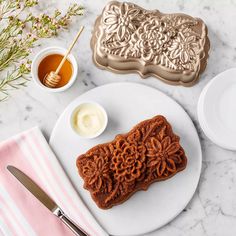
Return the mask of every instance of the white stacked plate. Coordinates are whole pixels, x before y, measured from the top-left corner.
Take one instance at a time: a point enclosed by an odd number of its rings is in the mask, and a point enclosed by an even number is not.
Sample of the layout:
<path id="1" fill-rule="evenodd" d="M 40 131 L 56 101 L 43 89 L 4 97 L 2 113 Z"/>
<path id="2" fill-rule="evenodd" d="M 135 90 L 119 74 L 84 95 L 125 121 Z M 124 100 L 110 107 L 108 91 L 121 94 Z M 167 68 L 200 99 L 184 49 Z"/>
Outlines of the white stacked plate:
<path id="1" fill-rule="evenodd" d="M 232 150 L 236 150 L 236 67 L 225 71 L 219 74 L 206 85 L 201 94 L 199 99 L 198 106 L 198 118 L 201 126 L 204 132 L 208 138 L 218 145 L 224 148 Z"/>

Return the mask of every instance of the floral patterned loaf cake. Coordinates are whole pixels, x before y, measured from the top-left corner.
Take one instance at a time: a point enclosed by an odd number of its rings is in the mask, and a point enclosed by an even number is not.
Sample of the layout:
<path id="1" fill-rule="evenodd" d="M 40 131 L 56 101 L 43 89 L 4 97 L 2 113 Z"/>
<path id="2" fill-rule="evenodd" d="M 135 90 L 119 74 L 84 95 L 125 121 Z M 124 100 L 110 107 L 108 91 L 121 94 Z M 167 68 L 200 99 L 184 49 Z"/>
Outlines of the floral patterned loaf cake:
<path id="1" fill-rule="evenodd" d="M 135 126 L 131 131 L 126 134 L 116 136 L 114 140 L 108 143 L 98 145 L 89 150 L 84 154 L 79 156 L 77 160 L 77 165 L 79 173 L 84 181 L 84 188 L 89 191 L 93 199 L 100 208 L 107 209 L 115 205 L 120 204 L 125 201 L 138 190 L 146 190 L 151 183 L 158 181 L 166 180 L 185 168 L 187 164 L 187 159 L 184 151 L 179 142 L 179 137 L 173 133 L 171 126 L 168 122 L 165 117 L 158 115 L 151 119 L 143 121 Z"/>

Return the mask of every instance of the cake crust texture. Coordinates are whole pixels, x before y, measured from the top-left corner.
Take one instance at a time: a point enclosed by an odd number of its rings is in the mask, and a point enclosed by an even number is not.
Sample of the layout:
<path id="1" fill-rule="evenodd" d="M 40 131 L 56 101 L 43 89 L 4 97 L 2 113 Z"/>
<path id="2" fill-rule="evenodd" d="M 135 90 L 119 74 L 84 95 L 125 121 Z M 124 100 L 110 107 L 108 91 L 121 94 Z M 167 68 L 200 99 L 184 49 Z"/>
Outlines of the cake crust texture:
<path id="1" fill-rule="evenodd" d="M 173 133 L 171 126 L 164 116 L 159 115 L 141 122 L 131 129 L 128 133 L 116 136 L 113 141 L 106 143 L 97 145 L 78 157 L 76 163 L 79 174 L 84 181 L 84 188 L 89 191 L 93 199 L 100 208 L 107 209 L 115 205 L 123 203 L 137 191 L 142 190 L 146 190 L 152 182 L 162 181 L 170 178 L 178 172 L 184 170 L 187 164 L 187 159 L 184 150 L 180 144 L 180 140 L 178 136 Z"/>

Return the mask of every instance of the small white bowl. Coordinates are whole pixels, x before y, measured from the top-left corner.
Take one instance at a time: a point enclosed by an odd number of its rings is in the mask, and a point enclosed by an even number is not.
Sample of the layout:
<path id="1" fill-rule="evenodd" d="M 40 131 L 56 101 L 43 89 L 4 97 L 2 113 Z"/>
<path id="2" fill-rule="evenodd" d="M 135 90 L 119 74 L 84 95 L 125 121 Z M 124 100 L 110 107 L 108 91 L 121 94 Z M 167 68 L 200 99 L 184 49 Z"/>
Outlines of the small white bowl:
<path id="1" fill-rule="evenodd" d="M 105 130 L 107 126 L 108 122 L 108 116 L 106 110 L 101 105 L 96 102 L 87 101 L 83 101 L 74 108 L 70 116 L 70 124 L 71 128 L 79 137 L 88 139 L 92 139 L 97 137 L 101 135 Z M 75 128 L 74 125 L 74 118 L 78 110 L 81 106 L 85 105 L 86 104 L 90 104 L 94 105 L 98 107 L 102 113 L 104 117 L 104 122 L 103 126 L 96 134 L 89 136 L 84 136 L 80 134 L 79 133 Z"/>
<path id="2" fill-rule="evenodd" d="M 44 91 L 51 92 L 61 92 L 66 90 L 71 87 L 73 83 L 74 83 L 77 77 L 78 69 L 78 65 L 75 58 L 73 54 L 69 54 L 68 59 L 71 62 L 73 70 L 72 75 L 68 83 L 62 87 L 58 88 L 50 88 L 43 85 L 38 76 L 38 68 L 41 61 L 47 56 L 53 54 L 58 54 L 65 55 L 66 51 L 68 51 L 64 48 L 60 47 L 47 47 L 39 52 L 34 58 L 32 62 L 31 69 L 31 74 L 33 79 L 37 86 L 44 90 Z"/>

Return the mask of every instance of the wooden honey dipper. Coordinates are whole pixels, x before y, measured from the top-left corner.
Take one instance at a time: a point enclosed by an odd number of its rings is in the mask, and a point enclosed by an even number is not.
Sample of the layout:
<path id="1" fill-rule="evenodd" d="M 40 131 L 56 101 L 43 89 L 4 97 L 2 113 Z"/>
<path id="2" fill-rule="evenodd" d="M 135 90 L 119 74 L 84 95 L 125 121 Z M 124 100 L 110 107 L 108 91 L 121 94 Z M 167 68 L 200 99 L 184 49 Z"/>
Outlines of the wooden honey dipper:
<path id="1" fill-rule="evenodd" d="M 48 74 L 46 74 L 43 80 L 43 84 L 48 87 L 51 88 L 55 88 L 58 84 L 61 79 L 60 75 L 58 74 L 60 71 L 68 56 L 78 39 L 84 28 L 84 26 L 82 26 L 79 31 L 72 43 L 68 49 L 66 53 L 60 63 L 55 72 L 53 71 L 52 71 Z"/>

